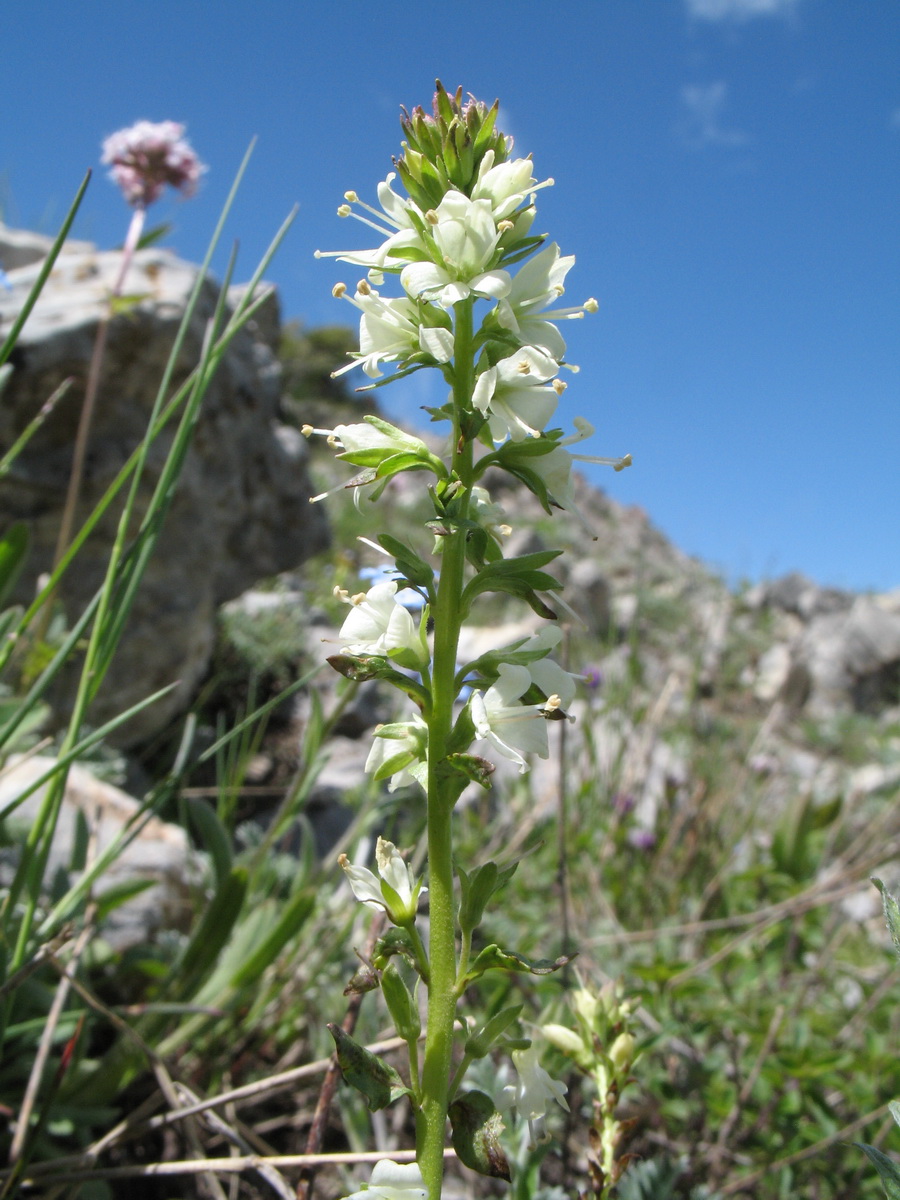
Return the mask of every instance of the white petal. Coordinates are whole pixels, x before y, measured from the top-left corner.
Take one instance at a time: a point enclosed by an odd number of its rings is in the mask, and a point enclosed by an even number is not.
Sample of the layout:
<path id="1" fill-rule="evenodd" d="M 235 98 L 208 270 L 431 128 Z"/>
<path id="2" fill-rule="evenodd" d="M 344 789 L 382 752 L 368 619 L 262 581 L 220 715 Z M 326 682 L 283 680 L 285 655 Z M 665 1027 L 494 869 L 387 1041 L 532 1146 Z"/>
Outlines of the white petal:
<path id="1" fill-rule="evenodd" d="M 419 331 L 419 343 L 422 350 L 430 354 L 439 362 L 446 363 L 452 358 L 454 347 L 453 334 L 451 330 L 439 327 L 428 327 L 422 326 Z"/>
<path id="2" fill-rule="evenodd" d="M 417 297 L 427 292 L 437 292 L 451 280 L 447 271 L 430 262 L 415 262 L 407 265 L 402 270 L 400 277 L 402 286 L 409 295 Z"/>
<path id="3" fill-rule="evenodd" d="M 511 278 L 507 270 L 499 269 L 477 275 L 468 282 L 472 291 L 481 297 L 497 299 L 504 297 L 509 291 L 511 284 Z"/>
<path id="4" fill-rule="evenodd" d="M 341 864 L 356 899 L 371 906 L 386 908 L 378 878 L 366 868 L 354 866 L 342 858 Z"/>

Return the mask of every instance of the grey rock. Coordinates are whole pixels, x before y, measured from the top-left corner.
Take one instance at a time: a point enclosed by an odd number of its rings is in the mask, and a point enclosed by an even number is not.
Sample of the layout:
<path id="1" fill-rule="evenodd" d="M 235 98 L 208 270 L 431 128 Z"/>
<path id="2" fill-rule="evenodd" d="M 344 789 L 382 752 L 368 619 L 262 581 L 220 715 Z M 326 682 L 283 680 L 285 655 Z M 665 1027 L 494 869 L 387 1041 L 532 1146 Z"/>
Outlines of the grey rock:
<path id="1" fill-rule="evenodd" d="M 140 830 L 102 875 L 95 889 L 96 897 L 134 881 L 150 881 L 152 886 L 111 911 L 101 928 L 101 935 L 118 950 L 150 940 L 163 929 L 187 926 L 190 916 L 189 887 L 200 882 L 203 867 L 180 827 L 151 816 L 140 824 Z M 100 855 L 138 817 L 141 807 L 138 801 L 113 785 L 101 781 L 78 763 L 70 767 L 55 835 L 47 865 L 45 885 L 62 873 L 75 882 L 78 874 L 70 869 L 79 825 L 83 820 L 96 839 L 95 854 Z M 13 756 L 0 775 L 0 810 L 7 808 L 54 766 L 55 760 L 45 756 Z M 13 846 L 5 848 L 0 856 L 0 875 L 8 883 L 22 838 L 14 834 L 32 827 L 50 784 L 45 783 L 24 799 L 8 820 L 8 827 L 13 833 Z"/>
<path id="2" fill-rule="evenodd" d="M 900 616 L 867 596 L 857 598 L 848 612 L 820 616 L 811 621 L 798 647 L 798 658 L 808 669 L 812 683 L 811 705 L 818 711 L 847 706 L 848 701 L 856 710 L 872 712 L 896 703 L 900 687 Z"/>
<path id="3" fill-rule="evenodd" d="M 12 229 L 0 221 L 0 264 L 6 272 L 36 263 L 42 262 L 49 252 L 55 239 L 29 231 Z M 60 255 L 89 252 L 95 248 L 88 242 L 67 241 L 62 247 Z"/>
<path id="4" fill-rule="evenodd" d="M 597 562 L 589 558 L 583 558 L 576 562 L 568 575 L 565 595 L 571 605 L 592 632 L 604 638 L 608 636 L 612 620 L 612 595 L 609 581 L 604 571 Z"/>
<path id="5" fill-rule="evenodd" d="M 818 615 L 841 612 L 849 609 L 853 602 L 852 594 L 833 588 L 821 587 L 799 572 L 793 572 L 775 580 L 762 584 L 751 590 L 746 599 L 749 604 L 756 606 L 765 606 L 796 614 L 807 621 Z"/>
<path id="6" fill-rule="evenodd" d="M 311 506 L 304 438 L 279 420 L 279 366 L 273 351 L 278 329 L 277 301 L 267 301 L 251 326 L 236 336 L 209 387 L 179 485 L 118 652 L 90 719 L 97 725 L 163 685 L 178 681 L 174 691 L 130 722 L 117 739 L 124 746 L 147 739 L 187 706 L 210 661 L 216 608 L 264 577 L 295 568 L 327 543 L 327 523 L 319 506 Z M 120 260 L 119 254 L 76 243 L 59 259 L 19 341 L 15 369 L 6 383 L 0 419 L 0 445 L 6 447 L 63 379 L 72 376 L 76 383 L 0 485 L 0 526 L 22 519 L 30 526 L 34 547 L 17 599 L 30 599 L 38 575 L 51 567 L 91 351 Z M 90 439 L 79 521 L 91 511 L 143 435 L 176 332 L 197 277 L 197 268 L 162 249 L 138 251 L 124 290 L 140 298 L 129 311 L 112 318 L 102 382 Z M 101 581 L 118 521 L 116 512 L 107 514 L 66 575 L 59 594 L 70 622 L 81 612 Z M 216 284 L 207 279 L 176 366 L 172 388 L 179 386 L 194 368 L 217 297 Z M 0 320 L 6 325 L 19 309 L 39 268 L 34 260 L 8 271 L 13 291 L 0 293 Z M 139 514 L 145 509 L 175 431 L 171 426 L 153 444 L 138 501 Z M 59 711 L 65 712 L 66 694 L 55 698 Z M 36 248 L 32 234 L 21 240 Z"/>

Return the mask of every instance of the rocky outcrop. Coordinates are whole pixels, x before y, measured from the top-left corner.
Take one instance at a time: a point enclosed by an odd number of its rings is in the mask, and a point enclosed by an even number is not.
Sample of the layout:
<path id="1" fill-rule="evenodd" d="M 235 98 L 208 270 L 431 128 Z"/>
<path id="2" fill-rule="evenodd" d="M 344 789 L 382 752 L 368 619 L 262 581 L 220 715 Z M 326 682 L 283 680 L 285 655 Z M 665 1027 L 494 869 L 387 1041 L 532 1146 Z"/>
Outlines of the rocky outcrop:
<path id="1" fill-rule="evenodd" d="M 190 848 L 185 830 L 148 813 L 139 802 L 117 787 L 100 780 L 80 764 L 71 765 L 44 879 L 74 885 L 81 871 L 114 844 L 126 844 L 103 873 L 92 894 L 95 900 L 141 883 L 146 888 L 114 907 L 101 924 L 101 936 L 118 950 L 150 940 L 161 930 L 188 926 L 193 912 L 190 890 L 200 885 L 204 872 L 201 858 Z M 0 851 L 0 884 L 8 885 L 18 857 L 16 829 L 30 829 L 42 807 L 56 760 L 45 756 L 12 756 L 0 776 L 0 811 L 17 804 L 8 820 L 13 842 Z"/>
<path id="2" fill-rule="evenodd" d="M 768 609 L 775 617 L 775 640 L 759 661 L 754 691 L 760 701 L 784 700 L 793 709 L 805 708 L 816 716 L 843 709 L 872 714 L 900 704 L 900 592 L 862 596 L 818 586 L 801 575 L 794 574 L 754 588 L 745 599 L 751 606 Z"/>
<path id="3" fill-rule="evenodd" d="M 280 322 L 275 297 L 233 341 L 206 394 L 198 427 L 174 499 L 111 671 L 91 719 L 97 724 L 177 679 L 177 688 L 125 728 L 120 741 L 129 745 L 147 738 L 187 705 L 210 660 L 216 608 L 264 577 L 295 568 L 327 542 L 325 515 L 310 506 L 305 441 L 297 430 L 279 420 L 280 371 L 275 352 Z M 0 446 L 6 447 L 65 378 L 72 376 L 76 383 L 0 484 L 0 529 L 15 520 L 26 520 L 32 535 L 32 552 L 16 598 L 27 601 L 39 575 L 51 565 L 67 483 L 90 355 L 120 258 L 85 243 L 70 243 L 61 255 L 20 338 L 0 410 Z M 150 247 L 137 253 L 124 287 L 133 303 L 111 320 L 103 377 L 90 439 L 79 519 L 88 515 L 141 438 L 198 269 L 165 250 Z M 12 288 L 0 291 L 0 338 L 23 303 L 50 241 L 0 228 L 0 259 Z M 101 581 L 116 528 L 117 512 L 108 513 L 65 577 L 59 594 L 70 622 L 81 612 Z M 195 366 L 219 289 L 207 280 L 178 359 L 172 386 L 177 389 Z M 146 504 L 171 444 L 172 431 L 165 431 L 152 447 L 138 507 Z"/>

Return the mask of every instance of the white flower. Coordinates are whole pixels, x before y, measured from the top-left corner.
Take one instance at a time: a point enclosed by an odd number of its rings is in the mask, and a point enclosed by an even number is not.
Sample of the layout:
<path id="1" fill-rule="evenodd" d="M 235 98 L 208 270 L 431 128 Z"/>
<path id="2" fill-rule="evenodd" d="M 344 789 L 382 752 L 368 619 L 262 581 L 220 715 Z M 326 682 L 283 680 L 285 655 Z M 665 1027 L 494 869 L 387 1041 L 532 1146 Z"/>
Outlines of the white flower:
<path id="1" fill-rule="evenodd" d="M 474 692 L 470 701 L 470 711 L 478 738 L 485 740 L 501 755 L 518 764 L 521 774 L 528 770 L 528 764 L 523 755 L 531 752 L 545 759 L 550 755 L 547 728 L 542 705 L 524 705 L 518 700 L 533 682 L 529 667 L 504 662 L 499 668 L 497 681 L 483 694 Z"/>
<path id="2" fill-rule="evenodd" d="M 378 1160 L 373 1170 L 370 1183 L 358 1191 L 345 1198 L 345 1200 L 372 1200 L 376 1198 L 383 1200 L 428 1200 L 428 1191 L 417 1163 L 399 1164 L 389 1160 Z"/>
<path id="3" fill-rule="evenodd" d="M 384 211 L 382 212 L 360 201 L 353 191 L 346 194 L 347 203 L 338 209 L 339 216 L 352 216 L 384 236 L 385 240 L 375 250 L 315 251 L 315 257 L 334 257 L 339 260 L 368 268 L 370 281 L 380 286 L 385 269 L 397 271 L 410 259 L 403 253 L 411 248 L 419 252 L 424 248 L 416 225 L 416 217 L 421 223 L 422 217 L 415 205 L 397 194 L 389 187 L 396 174 L 390 173 L 377 189 L 378 197 Z M 354 212 L 350 206 L 355 203 L 375 217 L 377 221 Z"/>
<path id="4" fill-rule="evenodd" d="M 504 522 L 506 514 L 501 505 L 493 501 L 485 488 L 476 485 L 471 490 L 471 514 L 474 520 L 496 540 L 510 536 L 512 532 L 512 528 Z"/>
<path id="5" fill-rule="evenodd" d="M 536 635 L 524 642 L 514 644 L 515 649 L 533 654 L 539 653 L 543 656 L 527 663 L 527 668 L 532 680 L 544 693 L 547 697 L 556 697 L 558 704 L 554 707 L 569 708 L 575 696 L 577 676 L 566 671 L 556 662 L 545 656 L 558 646 L 562 638 L 562 631 L 556 625 L 545 625 Z"/>
<path id="6" fill-rule="evenodd" d="M 561 257 L 557 243 L 551 243 L 523 265 L 513 278 L 510 290 L 497 306 L 496 319 L 502 327 L 516 334 L 523 343 L 540 347 L 559 362 L 565 354 L 566 343 L 551 319 L 582 319 L 587 311 L 596 311 L 596 302 L 590 301 L 581 306 L 552 310 L 537 316 L 564 294 L 563 280 L 575 261 L 574 255 Z"/>
<path id="7" fill-rule="evenodd" d="M 420 664 L 428 661 L 428 654 L 411 615 L 396 599 L 398 585 L 395 580 L 374 585 L 367 593 L 348 598 L 353 607 L 341 627 L 339 638 L 348 653 L 362 655 L 384 655 L 398 657 L 408 650 Z"/>
<path id="8" fill-rule="evenodd" d="M 523 346 L 513 355 L 501 360 L 494 366 L 482 372 L 477 378 L 473 392 L 473 405 L 488 417 L 491 434 L 495 442 L 502 441 L 508 436 L 517 441 L 539 436 L 555 411 L 558 401 L 556 388 L 546 385 L 558 372 L 558 362 L 540 348 L 535 346 Z"/>
<path id="9" fill-rule="evenodd" d="M 360 352 L 353 354 L 353 361 L 332 373 L 335 378 L 360 365 L 370 378 L 381 377 L 380 363 L 402 361 L 421 351 L 431 355 L 440 363 L 448 362 L 453 355 L 453 335 L 451 330 L 440 327 L 434 328 L 421 325 L 418 305 L 407 297 L 383 299 L 377 291 L 363 284 L 352 299 L 341 290 L 340 294 L 364 313 L 360 321 Z"/>
<path id="10" fill-rule="evenodd" d="M 424 721 L 417 716 L 410 722 L 394 723 L 376 728 L 371 748 L 364 768 L 367 773 L 376 775 L 385 767 L 385 775 L 390 773 L 389 791 L 394 792 L 398 788 L 415 782 L 425 788 L 427 783 L 427 727 Z"/>
<path id="11" fill-rule="evenodd" d="M 435 300 L 446 310 L 473 293 L 478 296 L 495 299 L 507 294 L 511 284 L 510 274 L 504 270 L 486 270 L 494 256 L 501 235 L 496 227 L 490 200 L 473 200 L 459 192 L 451 191 L 446 193 L 436 211 L 427 215 L 433 238 L 442 262 L 411 262 L 401 271 L 401 284 L 411 296 Z"/>
<path id="12" fill-rule="evenodd" d="M 408 924 L 415 919 L 420 894 L 427 891 L 415 877 L 393 844 L 379 836 L 376 846 L 376 862 L 380 878 L 366 868 L 353 866 L 345 854 L 340 855 L 338 862 L 344 871 L 356 899 L 374 908 L 382 908 L 396 925 Z"/>
<path id="13" fill-rule="evenodd" d="M 582 418 L 574 418 L 577 433 L 561 440 L 558 446 L 545 455 L 535 456 L 527 465 L 544 483 L 553 500 L 561 507 L 575 514 L 589 532 L 590 526 L 575 503 L 572 467 L 575 461 L 611 466 L 617 472 L 633 464 L 631 454 L 616 458 L 570 454 L 564 447 L 581 441 L 593 435 L 594 428 Z"/>
<path id="14" fill-rule="evenodd" d="M 498 221 L 509 218 L 524 201 L 529 194 L 554 183 L 553 178 L 537 183 L 532 174 L 533 163 L 530 158 L 507 161 L 494 167 L 494 150 L 488 150 L 481 161 L 477 179 L 471 191 L 472 199 L 488 199 L 492 207 L 494 219 Z"/>
<path id="15" fill-rule="evenodd" d="M 543 1120 L 550 1102 L 557 1102 L 568 1112 L 569 1107 L 565 1098 L 566 1086 L 553 1078 L 539 1065 L 537 1049 L 533 1043 L 528 1049 L 512 1051 L 512 1057 L 518 1076 L 517 1083 L 506 1089 L 521 1117 L 528 1121 L 533 1141 L 540 1140 Z"/>

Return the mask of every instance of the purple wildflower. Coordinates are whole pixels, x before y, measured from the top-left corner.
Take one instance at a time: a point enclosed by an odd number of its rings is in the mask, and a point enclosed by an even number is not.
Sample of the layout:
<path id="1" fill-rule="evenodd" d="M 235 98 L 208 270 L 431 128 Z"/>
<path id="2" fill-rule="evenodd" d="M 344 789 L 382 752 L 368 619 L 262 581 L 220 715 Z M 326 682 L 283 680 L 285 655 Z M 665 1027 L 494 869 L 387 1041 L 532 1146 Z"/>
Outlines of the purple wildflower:
<path id="1" fill-rule="evenodd" d="M 617 792 L 613 795 L 612 802 L 614 811 L 621 816 L 627 815 L 633 811 L 636 805 L 635 798 L 628 793 Z"/>
<path id="2" fill-rule="evenodd" d="M 582 673 L 582 678 L 585 685 L 588 689 L 593 691 L 597 690 L 602 686 L 603 680 L 603 676 L 601 671 L 598 667 L 592 666 L 587 666 Z"/>
<path id="3" fill-rule="evenodd" d="M 184 136 L 184 125 L 171 121 L 159 122 L 140 121 L 130 127 L 120 130 L 107 137 L 103 144 L 102 162 L 111 164 L 110 176 L 121 189 L 128 203 L 143 208 L 159 199 L 166 185 L 172 186 L 187 196 L 193 195 L 201 175 L 206 169 Z"/>
<path id="4" fill-rule="evenodd" d="M 655 833 L 651 830 L 644 828 L 634 828 L 627 835 L 627 841 L 634 849 L 645 852 L 651 851 L 655 848 L 657 839 Z"/>

